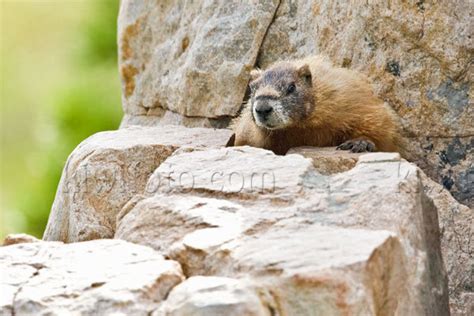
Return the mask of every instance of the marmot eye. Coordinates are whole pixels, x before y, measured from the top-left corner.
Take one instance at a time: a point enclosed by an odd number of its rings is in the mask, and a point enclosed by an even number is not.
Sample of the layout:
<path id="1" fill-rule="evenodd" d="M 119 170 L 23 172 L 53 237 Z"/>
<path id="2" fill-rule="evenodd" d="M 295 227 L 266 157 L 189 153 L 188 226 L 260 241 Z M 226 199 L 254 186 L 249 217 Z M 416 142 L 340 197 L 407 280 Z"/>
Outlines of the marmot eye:
<path id="1" fill-rule="evenodd" d="M 293 83 L 289 85 L 287 89 L 287 94 L 290 94 L 294 92 L 296 88 L 295 84 Z"/>

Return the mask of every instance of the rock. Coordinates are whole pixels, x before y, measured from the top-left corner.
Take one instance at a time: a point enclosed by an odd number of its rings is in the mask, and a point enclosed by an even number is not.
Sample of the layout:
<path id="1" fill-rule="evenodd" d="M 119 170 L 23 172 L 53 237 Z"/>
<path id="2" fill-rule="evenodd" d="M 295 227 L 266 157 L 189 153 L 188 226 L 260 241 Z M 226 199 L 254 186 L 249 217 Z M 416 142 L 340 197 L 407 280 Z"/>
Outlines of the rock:
<path id="1" fill-rule="evenodd" d="M 323 175 L 314 169 L 310 160 L 297 155 L 277 156 L 268 151 L 247 147 L 237 147 L 178 153 L 170 157 L 151 176 L 144 194 L 121 214 L 115 237 L 151 246 L 168 257 L 181 263 L 184 273 L 189 276 L 205 275 L 249 279 L 268 293 L 274 302 L 275 314 L 283 315 L 328 314 L 389 314 L 402 315 L 421 314 L 444 315 L 448 313 L 448 298 L 446 275 L 440 253 L 438 222 L 436 208 L 423 191 L 420 172 L 414 165 L 400 159 L 399 155 L 380 153 L 363 155 L 351 170 L 330 175 Z M 267 175 L 269 186 L 264 186 L 263 175 Z"/>
<path id="2" fill-rule="evenodd" d="M 263 197 L 259 192 L 268 192 L 271 197 L 283 201 L 290 202 L 301 189 L 302 179 L 308 171 L 312 170 L 312 165 L 310 160 L 297 155 L 277 156 L 271 152 L 246 146 L 230 149 L 224 148 L 220 150 L 208 151 L 201 151 L 188 155 L 175 155 L 166 160 L 153 174 L 150 178 L 145 189 L 146 193 L 164 193 L 197 191 L 212 197 L 222 196 L 229 197 L 234 195 L 254 199 Z"/>
<path id="3" fill-rule="evenodd" d="M 57 315 L 61 314 L 102 315 L 121 314 L 147 315 L 159 306 L 160 302 L 164 300 L 172 288 L 184 279 L 180 266 L 177 262 L 165 259 L 156 252 L 149 248 L 117 240 L 102 240 L 78 243 L 64 244 L 57 242 L 40 242 L 14 245 L 0 248 L 0 265 L 2 272 L 2 293 L 0 303 L 0 315 Z"/>
<path id="4" fill-rule="evenodd" d="M 472 293 L 465 293 L 461 295 L 459 302 L 459 304 L 452 310 L 451 315 L 458 316 L 462 316 L 473 315 L 474 313 L 474 293 L 470 292 Z"/>
<path id="5" fill-rule="evenodd" d="M 455 198 L 462 203 L 472 208 L 474 207 L 474 170 L 474 163 L 472 158 L 474 155 L 474 137 L 441 137 L 438 139 L 434 137 L 421 137 L 413 138 L 411 144 L 413 153 L 420 153 L 414 162 L 422 168 L 428 176 L 444 186 L 443 187 L 450 191 Z"/>
<path id="6" fill-rule="evenodd" d="M 377 279 L 377 273 L 386 273 L 395 287 L 404 287 L 406 282 L 405 261 L 399 241 L 387 231 L 351 230 L 301 223 L 303 219 L 293 221 L 284 219 L 282 215 L 263 214 L 261 218 L 254 214 L 260 210 L 255 208 L 253 216 L 237 205 L 214 199 L 191 197 L 184 202 L 185 197 L 171 196 L 155 196 L 144 201 L 123 218 L 122 224 L 128 229 L 119 228 L 116 237 L 150 245 L 182 263 L 186 274 L 193 275 L 220 275 L 253 278 L 262 288 L 263 293 L 271 290 L 270 297 L 279 297 L 278 302 L 273 304 L 274 311 L 281 306 L 276 314 L 291 315 L 297 312 L 296 306 L 301 305 L 306 314 L 316 311 L 321 314 L 336 314 L 340 309 L 331 308 L 332 304 L 344 304 L 344 299 L 339 298 L 341 287 L 354 306 L 349 311 L 363 310 L 368 313 L 372 311 L 369 307 L 374 299 L 372 290 L 383 291 L 392 305 L 398 303 L 406 293 L 394 293 Z M 182 298 L 183 303 L 175 302 L 172 292 L 165 306 L 187 306 L 177 308 L 183 315 L 205 313 L 207 308 L 192 310 L 201 304 L 188 302 L 189 298 Z M 360 280 L 373 278 L 374 285 L 366 285 Z M 382 307 L 382 302 L 375 302 L 377 311 Z M 355 277 L 343 276 L 354 273 Z M 393 305 L 386 310 L 395 310 Z M 243 302 L 241 308 L 247 305 Z"/>
<path id="7" fill-rule="evenodd" d="M 199 2 L 187 1 L 165 1 L 158 4 L 154 1 L 134 1 L 126 0 L 121 2 L 118 24 L 119 61 L 122 80 L 124 110 L 126 114 L 161 116 L 164 109 L 190 117 L 218 118 L 236 115 L 244 98 L 250 71 L 254 65 L 265 33 L 272 19 L 278 4 L 277 0 L 264 0 L 231 3 L 216 1 Z"/>
<path id="8" fill-rule="evenodd" d="M 427 196 L 431 198 L 438 211 L 441 235 L 441 247 L 443 258 L 448 275 L 450 296 L 450 302 L 452 315 L 469 315 L 474 313 L 474 277 L 473 273 L 474 261 L 474 210 L 457 202 L 444 187 L 422 174 L 423 183 Z"/>
<path id="9" fill-rule="evenodd" d="M 324 147 L 320 148 L 314 147 L 297 147 L 289 150 L 287 154 L 298 154 L 311 159 L 316 170 L 325 175 L 347 171 L 353 168 L 356 164 L 360 156 L 366 153 L 354 153 L 347 151 L 336 151 L 334 147 Z"/>
<path id="10" fill-rule="evenodd" d="M 274 315 L 268 307 L 263 304 L 253 287 L 244 281 L 230 278 L 206 276 L 196 276 L 188 279 L 174 288 L 163 305 L 153 316 L 170 315 L 176 316 L 180 315 L 185 316 L 190 315 L 201 316 L 218 316 L 222 315 L 233 316 L 249 315 L 250 316 L 266 316 Z"/>
<path id="11" fill-rule="evenodd" d="M 471 298 L 474 306 L 474 295 L 472 291 L 473 282 L 472 269 L 474 265 L 473 249 L 474 239 L 474 213 L 472 209 L 457 202 L 443 186 L 433 181 L 422 172 L 420 174 L 426 196 L 432 200 L 438 212 L 441 236 L 441 250 L 444 262 L 448 275 L 451 311 L 453 315 L 470 315 L 467 302 Z M 353 154 L 336 151 L 335 148 L 296 148 L 291 150 L 291 153 L 296 153 L 313 160 L 313 164 L 318 171 L 328 174 L 344 172 L 354 164 L 353 159 L 360 162 L 377 157 L 387 161 L 400 159 L 398 154 Z"/>
<path id="12" fill-rule="evenodd" d="M 176 150 L 180 148 L 188 150 L 225 146 L 231 136 L 231 132 L 227 130 L 218 130 L 198 128 L 192 129 L 176 126 L 165 126 L 157 128 L 147 128 L 139 127 L 95 134 L 80 144 L 69 157 L 63 172 L 44 236 L 44 240 L 71 242 L 114 237 L 116 216 L 122 208 L 134 195 L 142 192 L 151 173 L 168 157 Z"/>
<path id="13" fill-rule="evenodd" d="M 5 246 L 23 243 L 29 243 L 36 242 L 40 241 L 40 240 L 33 236 L 26 234 L 10 234 L 5 237 L 3 244 L 3 246 Z"/>
<path id="14" fill-rule="evenodd" d="M 115 238 L 122 238 L 135 243 L 149 246 L 166 254 L 171 246 L 200 227 L 199 233 L 193 235 L 193 243 L 205 242 L 213 244 L 218 244 L 230 240 L 242 232 L 242 217 L 241 212 L 245 211 L 240 204 L 218 199 L 189 196 L 169 195 L 156 195 L 146 199 L 142 197 L 133 207 L 129 208 L 127 214 L 122 214 L 116 231 Z M 214 237 L 206 239 L 209 235 Z M 159 219 L 159 225 L 155 222 Z"/>

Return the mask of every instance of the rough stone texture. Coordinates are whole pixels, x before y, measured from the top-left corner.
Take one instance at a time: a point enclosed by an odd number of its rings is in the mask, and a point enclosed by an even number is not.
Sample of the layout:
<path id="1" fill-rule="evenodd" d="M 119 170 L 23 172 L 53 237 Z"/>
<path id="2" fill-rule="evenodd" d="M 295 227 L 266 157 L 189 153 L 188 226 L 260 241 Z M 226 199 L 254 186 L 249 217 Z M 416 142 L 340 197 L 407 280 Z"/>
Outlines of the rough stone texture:
<path id="1" fill-rule="evenodd" d="M 231 131 L 222 129 L 218 130 L 198 128 L 194 129 L 177 126 L 164 126 L 151 128 L 137 127 L 115 131 L 95 134 L 80 144 L 69 157 L 63 172 L 44 236 L 44 240 L 71 242 L 113 237 L 115 229 L 115 219 L 118 213 L 122 208 L 133 196 L 142 192 L 151 173 L 168 157 L 177 149 L 190 150 L 211 147 L 220 147 L 225 146 L 231 136 Z"/>
<path id="2" fill-rule="evenodd" d="M 474 281 L 473 277 L 474 261 L 474 213 L 472 209 L 456 201 L 446 189 L 429 178 L 424 173 L 420 173 L 425 193 L 433 202 L 438 212 L 441 236 L 441 250 L 448 275 L 451 311 L 451 315 L 470 315 L 474 304 Z M 341 153 L 332 148 L 295 148 L 290 152 L 302 155 L 313 160 L 313 164 L 318 171 L 330 174 L 342 172 L 348 170 L 358 161 L 365 160 L 373 154 L 359 154 Z M 394 154 L 375 154 L 382 159 L 392 159 Z"/>
<path id="3" fill-rule="evenodd" d="M 365 155 L 367 153 L 352 153 L 348 151 L 338 151 L 333 147 L 324 147 L 320 148 L 314 147 L 297 147 L 289 150 L 287 154 L 298 154 L 311 159 L 316 170 L 325 175 L 347 171 L 353 168 L 361 155 Z"/>
<path id="4" fill-rule="evenodd" d="M 414 152 L 420 152 L 420 158 L 415 161 L 428 175 L 449 190 L 457 200 L 474 209 L 474 137 L 448 137 L 444 138 L 426 137 L 420 137 L 418 138 L 413 138 L 411 145 L 416 147 Z M 471 123 L 474 118 L 471 114 Z M 474 108 L 471 104 L 469 108 Z"/>
<path id="5" fill-rule="evenodd" d="M 139 1 L 123 0 L 121 4 L 118 27 L 120 69 L 122 80 L 124 109 L 127 114 L 157 116 L 165 109 L 191 117 L 217 118 L 236 115 L 244 97 L 250 70 L 254 66 L 261 43 L 277 7 L 277 0 L 266 0 L 235 2 L 182 0 L 178 1 Z"/>
<path id="6" fill-rule="evenodd" d="M 317 54 L 325 54 L 337 65 L 359 70 L 369 76 L 374 83 L 376 93 L 400 115 L 409 142 L 408 149 L 411 158 L 431 177 L 446 187 L 461 202 L 474 207 L 474 135 L 473 76 L 474 26 L 471 13 L 474 9 L 472 1 L 437 2 L 419 1 L 384 1 L 362 6 L 356 2 L 319 0 L 272 1 L 267 0 L 241 4 L 221 4 L 216 1 L 186 1 L 157 3 L 150 1 L 123 1 L 119 21 L 119 50 L 123 87 L 123 96 L 126 115 L 122 126 L 166 124 L 170 121 L 188 126 L 225 127 L 239 109 L 244 97 L 249 70 L 252 66 L 265 67 L 277 60 Z"/>
<path id="7" fill-rule="evenodd" d="M 29 243 L 0 247 L 0 268 L 2 275 L 0 302 L 0 315 L 113 315 L 147 315 L 159 306 L 160 302 L 165 299 L 172 288 L 184 279 L 180 266 L 177 262 L 165 259 L 155 251 L 149 248 L 117 240 L 102 240 L 79 243 L 65 244 L 58 242 L 45 242 Z"/>
<path id="8" fill-rule="evenodd" d="M 148 245 L 180 263 L 187 276 L 210 275 L 234 278 L 250 278 L 267 292 L 273 303 L 265 303 L 279 315 L 346 314 L 444 315 L 448 313 L 448 296 L 446 276 L 440 252 L 438 222 L 436 208 L 423 191 L 420 170 L 395 154 L 365 154 L 352 170 L 327 176 L 317 173 L 310 160 L 297 155 L 277 156 L 268 151 L 247 147 L 240 147 L 182 153 L 171 156 L 152 174 L 143 196 L 137 196 L 135 201 L 121 212 L 115 237 Z"/>
<path id="9" fill-rule="evenodd" d="M 240 316 L 244 315 L 253 316 L 272 316 L 271 309 L 264 305 L 258 294 L 259 294 L 249 282 L 230 278 L 206 276 L 196 276 L 188 279 L 177 286 L 170 293 L 166 301 L 153 316 L 176 316 L 180 315 L 207 316 L 213 315 Z"/>
<path id="10" fill-rule="evenodd" d="M 457 202 L 443 186 L 431 180 L 424 174 L 422 178 L 426 194 L 432 199 L 438 210 L 441 235 L 441 248 L 446 269 L 448 274 L 450 295 L 451 311 L 452 315 L 474 315 L 474 210 Z"/>

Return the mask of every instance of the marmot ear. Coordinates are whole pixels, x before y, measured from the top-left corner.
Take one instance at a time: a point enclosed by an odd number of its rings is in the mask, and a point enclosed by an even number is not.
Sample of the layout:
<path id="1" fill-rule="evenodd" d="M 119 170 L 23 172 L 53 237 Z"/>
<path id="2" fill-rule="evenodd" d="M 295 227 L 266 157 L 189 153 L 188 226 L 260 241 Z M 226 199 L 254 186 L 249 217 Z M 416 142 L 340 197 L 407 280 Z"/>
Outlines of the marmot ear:
<path id="1" fill-rule="evenodd" d="M 251 81 L 253 81 L 260 77 L 263 72 L 263 71 L 257 68 L 252 70 L 251 69 L 250 76 Z"/>
<path id="2" fill-rule="evenodd" d="M 308 83 L 311 84 L 312 80 L 312 75 L 308 64 L 305 64 L 298 69 L 298 76 L 303 79 Z"/>

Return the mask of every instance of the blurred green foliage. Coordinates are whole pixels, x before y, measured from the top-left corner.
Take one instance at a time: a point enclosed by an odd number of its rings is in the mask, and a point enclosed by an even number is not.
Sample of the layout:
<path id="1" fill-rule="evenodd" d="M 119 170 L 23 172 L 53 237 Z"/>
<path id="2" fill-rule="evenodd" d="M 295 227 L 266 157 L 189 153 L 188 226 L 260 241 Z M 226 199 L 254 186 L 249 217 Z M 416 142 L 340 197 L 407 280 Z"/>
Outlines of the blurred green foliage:
<path id="1" fill-rule="evenodd" d="M 83 51 L 83 59 L 92 66 L 94 63 L 113 62 L 115 63 L 117 59 L 117 54 L 116 35 L 117 29 L 116 25 L 118 10 L 119 0 L 102 0 L 95 2 L 95 8 L 93 17 L 84 25 L 84 34 L 86 39 Z"/>
<path id="2" fill-rule="evenodd" d="M 25 232 L 41 238 L 44 230 L 64 164 L 69 154 L 82 140 L 99 131 L 117 129 L 122 115 L 120 95 L 120 85 L 117 66 L 116 28 L 119 0 L 81 1 L 58 1 L 44 2 L 1 2 L 1 84 L 0 99 L 2 127 L 1 162 L 1 212 L 0 239 L 10 232 Z"/>

